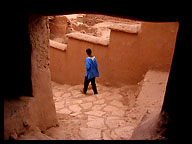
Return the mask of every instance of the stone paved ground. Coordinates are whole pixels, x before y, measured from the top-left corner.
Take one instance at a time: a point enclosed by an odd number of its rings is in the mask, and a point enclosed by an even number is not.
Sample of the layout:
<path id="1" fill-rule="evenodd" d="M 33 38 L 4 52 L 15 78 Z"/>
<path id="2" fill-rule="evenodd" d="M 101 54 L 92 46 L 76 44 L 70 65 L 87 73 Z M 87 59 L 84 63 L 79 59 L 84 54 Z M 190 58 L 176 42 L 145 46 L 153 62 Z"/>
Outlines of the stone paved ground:
<path id="1" fill-rule="evenodd" d="M 127 85 L 119 88 L 111 87 L 107 87 L 97 83 L 97 86 L 99 94 L 95 95 L 94 96 L 91 88 L 88 89 L 88 93 L 85 95 L 80 92 L 80 89 L 82 89 L 83 85 L 70 86 L 65 84 L 63 85 L 53 82 L 52 81 L 53 92 L 53 96 L 55 103 L 57 115 L 59 122 L 59 126 L 50 128 L 43 133 L 39 130 L 25 134 L 17 139 L 24 139 L 28 140 L 33 139 L 58 140 L 129 140 L 131 137 L 134 130 L 141 121 L 142 120 L 147 119 L 154 114 L 160 112 L 166 88 L 168 76 L 168 72 L 148 71 L 145 76 L 143 80 L 137 85 Z"/>
<path id="2" fill-rule="evenodd" d="M 146 112 L 150 113 L 154 110 L 160 111 L 163 102 L 163 98 L 165 90 L 168 73 L 149 71 L 146 76 L 144 80 L 138 85 L 127 85 L 119 88 L 111 87 L 107 87 L 100 84 L 97 84 L 99 94 L 93 96 L 93 92 L 90 87 L 86 95 L 82 94 L 79 90 L 83 88 L 83 85 L 69 86 L 71 85 L 62 85 L 52 82 L 54 99 L 58 118 L 59 122 L 59 127 L 54 127 L 47 130 L 45 134 L 53 139 L 64 140 L 129 140 L 134 130 L 141 120 L 143 116 Z"/>
<path id="3" fill-rule="evenodd" d="M 119 88 L 108 87 L 97 84 L 99 94 L 93 96 L 93 92 L 90 87 L 86 95 L 82 94 L 79 90 L 83 88 L 83 85 L 69 86 L 71 85 L 62 85 L 52 82 L 54 99 L 56 108 L 57 115 L 59 120 L 59 127 L 51 128 L 44 133 L 54 139 L 79 139 L 98 140 L 105 139 L 103 140 L 124 139 L 129 139 L 133 131 L 135 126 L 129 124 L 126 117 L 126 113 L 133 107 L 135 98 L 138 94 L 138 86 L 136 85 L 126 86 Z"/>

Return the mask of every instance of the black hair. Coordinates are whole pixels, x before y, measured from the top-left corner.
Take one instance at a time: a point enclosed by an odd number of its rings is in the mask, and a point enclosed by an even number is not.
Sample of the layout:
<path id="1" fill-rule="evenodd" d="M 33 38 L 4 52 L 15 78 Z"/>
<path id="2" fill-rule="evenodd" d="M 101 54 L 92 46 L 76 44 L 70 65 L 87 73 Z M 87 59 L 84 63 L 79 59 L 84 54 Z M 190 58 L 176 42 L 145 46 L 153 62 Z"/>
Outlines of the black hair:
<path id="1" fill-rule="evenodd" d="M 87 49 L 86 50 L 87 54 L 90 55 L 91 55 L 92 52 L 90 48 L 89 48 Z"/>

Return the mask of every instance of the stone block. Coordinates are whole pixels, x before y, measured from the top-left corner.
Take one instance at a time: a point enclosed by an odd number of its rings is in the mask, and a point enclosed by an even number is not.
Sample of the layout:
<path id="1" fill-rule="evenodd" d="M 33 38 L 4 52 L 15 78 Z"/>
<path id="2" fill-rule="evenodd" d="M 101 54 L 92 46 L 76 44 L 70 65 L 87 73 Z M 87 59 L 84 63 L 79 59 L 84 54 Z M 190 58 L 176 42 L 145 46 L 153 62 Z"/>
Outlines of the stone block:
<path id="1" fill-rule="evenodd" d="M 105 119 L 101 118 L 99 119 L 98 119 L 90 121 L 87 122 L 87 126 L 93 128 L 97 128 L 101 129 L 105 127 L 104 120 Z"/>
<path id="2" fill-rule="evenodd" d="M 105 112 L 96 110 L 92 110 L 94 111 L 85 112 L 85 114 L 97 116 L 102 116 L 107 113 Z"/>
<path id="3" fill-rule="evenodd" d="M 80 128 L 80 135 L 84 140 L 88 140 L 101 139 L 101 130 L 100 129 L 90 128 Z"/>
<path id="4" fill-rule="evenodd" d="M 100 110 L 108 104 L 103 104 L 101 105 L 95 105 L 91 108 L 94 110 Z"/>
<path id="5" fill-rule="evenodd" d="M 114 130 L 117 135 L 118 136 L 123 139 L 128 140 L 130 139 L 132 134 L 134 130 L 134 127 L 132 126 L 123 126 L 125 127 L 120 127 Z"/>
<path id="6" fill-rule="evenodd" d="M 81 108 L 82 106 L 84 110 L 91 108 L 93 104 L 91 103 L 93 102 L 90 102 L 86 103 L 80 104 Z"/>
<path id="7" fill-rule="evenodd" d="M 81 107 L 78 105 L 73 105 L 69 106 L 69 109 L 74 112 L 80 112 L 81 111 Z"/>
<path id="8" fill-rule="evenodd" d="M 107 105 L 103 110 L 107 112 L 118 111 L 119 109 L 113 106 Z"/>

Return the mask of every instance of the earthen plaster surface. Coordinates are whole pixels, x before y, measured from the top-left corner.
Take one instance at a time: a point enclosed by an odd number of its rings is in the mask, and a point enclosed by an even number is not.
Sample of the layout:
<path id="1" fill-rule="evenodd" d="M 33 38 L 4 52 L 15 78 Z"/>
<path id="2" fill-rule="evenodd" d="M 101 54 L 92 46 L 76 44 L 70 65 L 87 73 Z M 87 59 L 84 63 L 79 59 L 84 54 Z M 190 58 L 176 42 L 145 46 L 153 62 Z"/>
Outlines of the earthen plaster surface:
<path id="1" fill-rule="evenodd" d="M 65 54 L 56 50 L 52 47 L 50 51 L 51 63 L 50 67 L 52 78 L 52 80 L 61 83 L 75 84 L 79 84 L 83 82 L 85 69 L 85 61 L 86 55 L 85 50 L 90 47 L 93 51 L 93 55 L 95 55 L 97 59 L 100 73 L 100 78 L 98 78 L 98 81 L 104 84 L 118 85 L 129 84 L 135 84 L 141 80 L 143 76 L 149 69 L 153 69 L 165 71 L 169 72 L 172 60 L 176 38 L 178 27 L 178 23 L 174 22 L 166 23 L 157 23 L 147 22 L 133 23 L 129 22 L 129 25 L 124 24 L 126 23 L 112 25 L 111 22 L 106 22 L 107 27 L 112 28 L 110 33 L 108 46 L 102 46 L 99 39 L 106 40 L 101 37 L 90 36 L 85 34 L 77 33 L 70 33 L 67 45 L 68 48 Z M 123 26 L 127 26 L 127 29 Z M 123 31 L 122 28 L 125 28 Z"/>
<path id="2" fill-rule="evenodd" d="M 4 104 L 4 139 L 8 139 L 10 138 L 15 139 L 21 134 L 27 132 L 31 130 L 40 129 L 38 130 L 43 131 L 50 127 L 57 125 L 58 121 L 57 121 L 55 105 L 53 98 L 51 83 L 51 77 L 49 67 L 48 68 L 50 59 L 49 54 L 49 33 L 48 28 L 49 28 L 47 16 L 31 15 L 28 20 L 29 22 L 29 33 L 31 45 L 31 70 L 32 92 L 32 97 L 26 96 L 21 96 L 17 99 L 12 98 L 7 100 L 5 97 Z"/>

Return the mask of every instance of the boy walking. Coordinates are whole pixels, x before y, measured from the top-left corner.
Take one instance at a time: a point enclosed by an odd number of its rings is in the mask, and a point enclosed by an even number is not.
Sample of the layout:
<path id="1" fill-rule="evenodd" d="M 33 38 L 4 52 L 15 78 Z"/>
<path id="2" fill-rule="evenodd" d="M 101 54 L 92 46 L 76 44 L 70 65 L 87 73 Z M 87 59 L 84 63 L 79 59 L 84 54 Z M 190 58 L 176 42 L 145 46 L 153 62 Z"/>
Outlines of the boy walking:
<path id="1" fill-rule="evenodd" d="M 97 62 L 95 56 L 92 56 L 92 52 L 90 48 L 85 50 L 87 51 L 86 52 L 88 56 L 86 59 L 86 70 L 84 84 L 83 93 L 86 94 L 89 83 L 91 82 L 92 88 L 94 92 L 94 94 L 98 94 L 95 82 L 95 78 L 98 77 L 99 77 L 99 73 L 97 65 Z"/>

